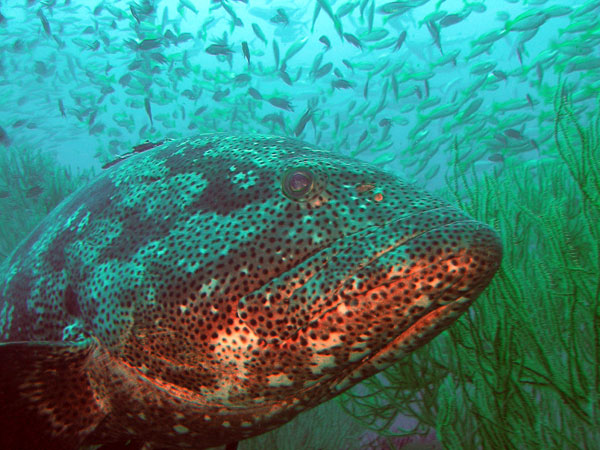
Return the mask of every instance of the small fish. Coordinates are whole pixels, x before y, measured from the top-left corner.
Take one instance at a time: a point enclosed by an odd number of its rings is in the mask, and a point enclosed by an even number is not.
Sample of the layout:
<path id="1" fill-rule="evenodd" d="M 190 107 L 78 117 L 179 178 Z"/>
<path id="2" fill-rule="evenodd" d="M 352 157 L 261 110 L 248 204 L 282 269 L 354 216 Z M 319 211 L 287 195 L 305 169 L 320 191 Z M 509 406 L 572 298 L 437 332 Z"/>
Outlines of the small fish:
<path id="1" fill-rule="evenodd" d="M 492 161 L 493 162 L 504 162 L 504 156 L 500 153 L 495 153 L 488 156 L 488 160 Z"/>
<path id="2" fill-rule="evenodd" d="M 136 10 L 133 5 L 130 5 L 130 11 L 132 15 L 139 25 L 141 22 Z"/>
<path id="3" fill-rule="evenodd" d="M 533 139 L 530 139 L 529 141 L 530 145 L 538 152 L 539 155 L 539 147 L 537 141 Z"/>
<path id="4" fill-rule="evenodd" d="M 528 94 L 526 94 L 526 97 L 527 101 L 533 110 L 534 107 L 534 104 L 532 99 L 530 95 Z"/>
<path id="5" fill-rule="evenodd" d="M 334 13 L 330 4 L 328 0 L 317 0 L 317 2 L 330 18 L 332 21 L 338 35 L 342 38 L 343 32 L 342 24 L 338 16 Z"/>
<path id="6" fill-rule="evenodd" d="M 419 86 L 415 86 L 414 91 L 417 96 L 420 101 L 423 97 L 422 91 L 420 87 Z"/>
<path id="7" fill-rule="evenodd" d="M 465 17 L 459 14 L 448 14 L 441 19 L 439 23 L 441 27 L 447 27 L 461 22 L 464 18 Z"/>
<path id="8" fill-rule="evenodd" d="M 276 40 L 273 40 L 272 43 L 273 51 L 275 62 L 275 68 L 278 69 L 280 60 L 280 53 L 278 44 Z"/>
<path id="9" fill-rule="evenodd" d="M 231 18 L 234 25 L 235 26 L 243 26 L 243 24 L 236 14 L 232 7 L 225 1 L 221 1 L 220 3 L 222 8 L 224 9 Z"/>
<path id="10" fill-rule="evenodd" d="M 148 97 L 147 96 L 144 100 L 144 106 L 147 114 L 150 120 L 151 124 L 152 128 L 153 126 L 153 120 L 151 106 L 150 101 Z"/>
<path id="11" fill-rule="evenodd" d="M 340 6 L 336 12 L 335 14 L 341 19 L 343 17 L 349 14 L 358 6 L 358 2 L 356 2 L 348 1 Z"/>
<path id="12" fill-rule="evenodd" d="M 202 106 L 195 111 L 194 114 L 195 115 L 197 116 L 200 115 L 207 110 L 208 107 L 205 105 L 203 106 Z"/>
<path id="13" fill-rule="evenodd" d="M 469 117 L 477 111 L 481 106 L 484 100 L 480 98 L 476 98 L 478 99 L 473 100 L 465 110 L 462 115 L 461 120 L 463 120 Z"/>
<path id="14" fill-rule="evenodd" d="M 161 53 L 151 53 L 150 56 L 150 58 L 160 64 L 166 64 L 169 62 L 166 56 L 165 56 Z"/>
<path id="15" fill-rule="evenodd" d="M 224 89 L 226 90 L 219 90 L 214 93 L 212 97 L 216 102 L 220 102 L 222 100 L 230 94 L 230 92 L 229 88 Z"/>
<path id="16" fill-rule="evenodd" d="M 64 106 L 62 99 L 59 99 L 58 102 L 59 110 L 63 118 L 66 118 L 66 114 Z"/>
<path id="17" fill-rule="evenodd" d="M 34 185 L 34 186 L 27 189 L 25 193 L 25 197 L 28 198 L 36 198 L 43 192 L 43 188 L 42 187 L 38 185 Z"/>
<path id="18" fill-rule="evenodd" d="M 373 28 L 374 19 L 375 5 L 375 1 L 373 0 L 371 3 L 368 13 L 367 21 L 368 23 L 368 29 L 370 32 Z"/>
<path id="19" fill-rule="evenodd" d="M 521 32 L 536 29 L 546 22 L 549 17 L 544 11 L 531 10 L 524 13 L 518 16 L 514 20 L 508 21 L 505 25 L 505 29 L 508 31 L 517 31 Z"/>
<path id="20" fill-rule="evenodd" d="M 344 79 L 336 79 L 338 80 L 333 80 L 331 83 L 333 88 L 336 89 L 348 89 L 353 88 L 352 84 L 348 81 Z"/>
<path id="21" fill-rule="evenodd" d="M 536 64 L 536 73 L 538 81 L 539 84 L 541 85 L 543 78 L 543 70 L 542 66 L 539 62 L 537 63 Z"/>
<path id="22" fill-rule="evenodd" d="M 242 44 L 242 49 L 244 56 L 246 59 L 248 63 L 248 69 L 250 66 L 250 52 L 248 47 L 248 43 L 245 41 L 243 41 Z"/>
<path id="23" fill-rule="evenodd" d="M 500 70 L 493 70 L 492 73 L 495 77 L 501 80 L 507 80 L 507 74 L 504 72 Z"/>
<path id="24" fill-rule="evenodd" d="M 359 145 L 366 139 L 368 135 L 368 131 L 366 130 L 364 130 L 359 139 L 358 142 Z"/>
<path id="25" fill-rule="evenodd" d="M 277 14 L 270 19 L 271 23 L 288 25 L 289 23 L 289 19 L 283 8 L 278 8 L 277 10 Z"/>
<path id="26" fill-rule="evenodd" d="M 481 63 L 476 64 L 472 67 L 471 68 L 470 73 L 474 75 L 482 75 L 487 74 L 493 70 L 497 63 L 493 62 L 483 62 Z"/>
<path id="27" fill-rule="evenodd" d="M 331 44 L 329 39 L 324 35 L 322 35 L 319 39 L 320 42 L 326 47 L 326 51 L 327 51 L 331 48 Z"/>
<path id="28" fill-rule="evenodd" d="M 314 113 L 314 109 L 309 106 L 305 112 L 296 125 L 294 132 L 295 136 L 299 136 L 303 131 L 306 125 L 313 117 Z"/>
<path id="29" fill-rule="evenodd" d="M 324 53 L 325 52 L 319 52 L 315 57 L 313 60 L 311 67 L 311 71 L 310 72 L 313 77 L 314 75 L 321 65 L 323 59 Z"/>
<path id="30" fill-rule="evenodd" d="M 276 113 L 272 113 L 265 116 L 261 119 L 261 123 L 264 124 L 274 124 L 278 125 L 281 129 L 281 130 L 285 132 L 285 122 L 283 117 L 281 113 L 275 114 Z"/>
<path id="31" fill-rule="evenodd" d="M 198 14 L 198 10 L 190 0 L 180 0 L 179 3 L 182 8 L 186 8 L 193 12 L 194 14 Z"/>
<path id="32" fill-rule="evenodd" d="M 42 24 L 44 31 L 48 37 L 51 35 L 51 30 L 50 25 L 48 21 L 41 8 L 37 11 L 37 15 L 39 18 Z"/>
<path id="33" fill-rule="evenodd" d="M 405 40 L 407 35 L 407 31 L 405 30 L 401 32 L 395 45 L 394 50 L 395 51 L 399 50 L 402 46 Z"/>
<path id="34" fill-rule="evenodd" d="M 312 23 L 311 30 L 311 34 L 314 30 L 314 27 L 317 19 L 321 10 L 321 7 L 319 3 L 317 2 L 315 2 L 315 7 L 313 13 Z"/>
<path id="35" fill-rule="evenodd" d="M 511 138 L 519 140 L 524 140 L 525 138 L 518 130 L 512 129 L 508 129 L 504 131 L 504 133 L 505 135 Z"/>
<path id="36" fill-rule="evenodd" d="M 370 42 L 379 41 L 385 38 L 389 33 L 389 31 L 384 28 L 380 28 L 372 30 L 371 30 L 366 33 L 361 34 L 361 40 L 365 42 Z"/>
<path id="37" fill-rule="evenodd" d="M 246 84 L 251 81 L 251 76 L 247 74 L 240 74 L 236 76 L 235 76 L 233 80 L 234 84 L 240 86 L 242 86 Z"/>
<path id="38" fill-rule="evenodd" d="M 343 36 L 345 40 L 354 46 L 362 50 L 362 45 L 359 39 L 355 36 L 349 33 L 344 33 Z"/>
<path id="39" fill-rule="evenodd" d="M 150 50 L 158 48 L 162 46 L 162 39 L 158 38 L 159 39 L 145 39 L 140 42 L 137 46 L 138 50 L 147 51 L 145 50 Z"/>
<path id="40" fill-rule="evenodd" d="M 0 199 L 4 199 L 9 197 L 10 196 L 10 192 L 7 190 L 4 189 L 0 190 Z"/>
<path id="41" fill-rule="evenodd" d="M 252 28 L 256 36 L 263 42 L 266 47 L 267 44 L 267 40 L 263 32 L 258 24 L 254 23 L 252 23 Z"/>
<path id="42" fill-rule="evenodd" d="M 334 65 L 330 62 L 329 62 L 319 68 L 314 72 L 313 77 L 314 79 L 318 79 L 326 75 L 332 70 L 333 66 Z"/>
<path id="43" fill-rule="evenodd" d="M 435 22 L 430 20 L 426 24 L 429 31 L 433 39 L 436 46 L 437 46 L 443 56 L 443 51 L 442 51 L 440 34 L 439 29 L 436 23 Z"/>
<path id="44" fill-rule="evenodd" d="M 293 83 L 289 75 L 286 71 L 280 70 L 278 74 L 279 74 L 279 76 L 287 85 L 292 86 L 293 84 Z"/>
<path id="45" fill-rule="evenodd" d="M 234 52 L 233 51 L 228 45 L 224 44 L 213 44 L 211 45 L 205 49 L 206 53 L 208 53 L 212 55 L 230 55 Z"/>
<path id="46" fill-rule="evenodd" d="M 288 49 L 283 59 L 284 64 L 285 63 L 295 55 L 305 46 L 308 41 L 308 37 L 305 37 L 293 43 Z"/>
<path id="47" fill-rule="evenodd" d="M 289 101 L 285 99 L 277 97 L 273 97 L 267 100 L 272 105 L 278 108 L 290 111 L 295 111 L 293 107 Z"/>
<path id="48" fill-rule="evenodd" d="M 251 95 L 250 96 L 257 100 L 263 100 L 263 96 L 261 95 L 259 91 L 254 88 L 250 87 L 247 92 Z"/>

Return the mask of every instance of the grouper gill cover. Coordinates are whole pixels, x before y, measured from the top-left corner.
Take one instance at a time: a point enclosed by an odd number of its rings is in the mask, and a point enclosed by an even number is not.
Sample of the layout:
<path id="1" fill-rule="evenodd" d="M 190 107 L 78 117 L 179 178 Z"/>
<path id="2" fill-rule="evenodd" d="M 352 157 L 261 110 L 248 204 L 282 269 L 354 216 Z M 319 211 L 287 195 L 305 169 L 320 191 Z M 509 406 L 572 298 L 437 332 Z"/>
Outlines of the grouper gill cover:
<path id="1" fill-rule="evenodd" d="M 463 314 L 489 282 L 501 260 L 501 246 L 494 231 L 446 203 L 369 164 L 287 138 L 255 135 L 206 134 L 182 140 L 169 140 L 123 160 L 103 171 L 99 177 L 61 203 L 3 263 L 0 282 L 0 359 L 3 369 L 0 376 L 1 424 L 1 448 L 69 448 L 134 440 L 146 443 L 146 448 L 202 448 L 235 442 L 282 425 L 301 412 L 335 396 L 431 340 Z"/>

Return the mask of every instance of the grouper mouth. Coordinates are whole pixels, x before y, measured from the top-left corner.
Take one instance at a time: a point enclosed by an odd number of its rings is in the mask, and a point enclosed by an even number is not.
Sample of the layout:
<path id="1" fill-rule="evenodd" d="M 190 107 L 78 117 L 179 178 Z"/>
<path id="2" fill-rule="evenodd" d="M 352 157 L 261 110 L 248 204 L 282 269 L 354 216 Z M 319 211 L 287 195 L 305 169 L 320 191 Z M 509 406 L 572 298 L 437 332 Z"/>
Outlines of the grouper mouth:
<path id="1" fill-rule="evenodd" d="M 499 238 L 491 228 L 466 216 L 455 208 L 447 206 L 403 216 L 381 225 L 374 225 L 342 237 L 285 273 L 272 280 L 240 301 L 238 312 L 241 319 L 259 336 L 268 342 L 277 343 L 292 337 L 314 322 L 343 305 L 343 309 L 365 308 L 364 297 L 373 298 L 373 309 L 383 297 L 388 298 L 387 304 L 396 304 L 398 327 L 407 327 L 420 321 L 427 322 L 427 315 L 437 308 L 443 308 L 458 299 L 467 304 L 460 311 L 465 310 L 489 282 L 499 265 L 502 252 Z"/>

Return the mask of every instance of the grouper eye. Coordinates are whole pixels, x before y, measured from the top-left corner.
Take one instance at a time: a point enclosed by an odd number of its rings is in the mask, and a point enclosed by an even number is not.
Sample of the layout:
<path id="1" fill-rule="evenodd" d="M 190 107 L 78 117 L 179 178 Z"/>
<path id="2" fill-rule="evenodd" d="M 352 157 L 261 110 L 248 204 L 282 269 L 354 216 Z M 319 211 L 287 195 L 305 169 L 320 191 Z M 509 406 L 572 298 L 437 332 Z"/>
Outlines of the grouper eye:
<path id="1" fill-rule="evenodd" d="M 282 181 L 283 192 L 288 197 L 294 200 L 304 200 L 313 188 L 314 180 L 313 174 L 307 168 L 294 168 L 285 172 Z"/>

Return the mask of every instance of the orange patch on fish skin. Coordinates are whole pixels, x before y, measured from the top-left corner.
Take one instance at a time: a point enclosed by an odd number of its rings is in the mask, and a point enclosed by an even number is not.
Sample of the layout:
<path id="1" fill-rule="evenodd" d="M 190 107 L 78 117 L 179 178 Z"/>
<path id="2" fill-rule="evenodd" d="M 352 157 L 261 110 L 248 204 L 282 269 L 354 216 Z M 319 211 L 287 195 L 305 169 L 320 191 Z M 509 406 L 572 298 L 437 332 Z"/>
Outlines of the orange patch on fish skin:
<path id="1" fill-rule="evenodd" d="M 375 185 L 371 184 L 362 184 L 356 187 L 357 191 L 357 192 L 362 193 L 367 192 L 374 189 L 375 187 Z"/>

